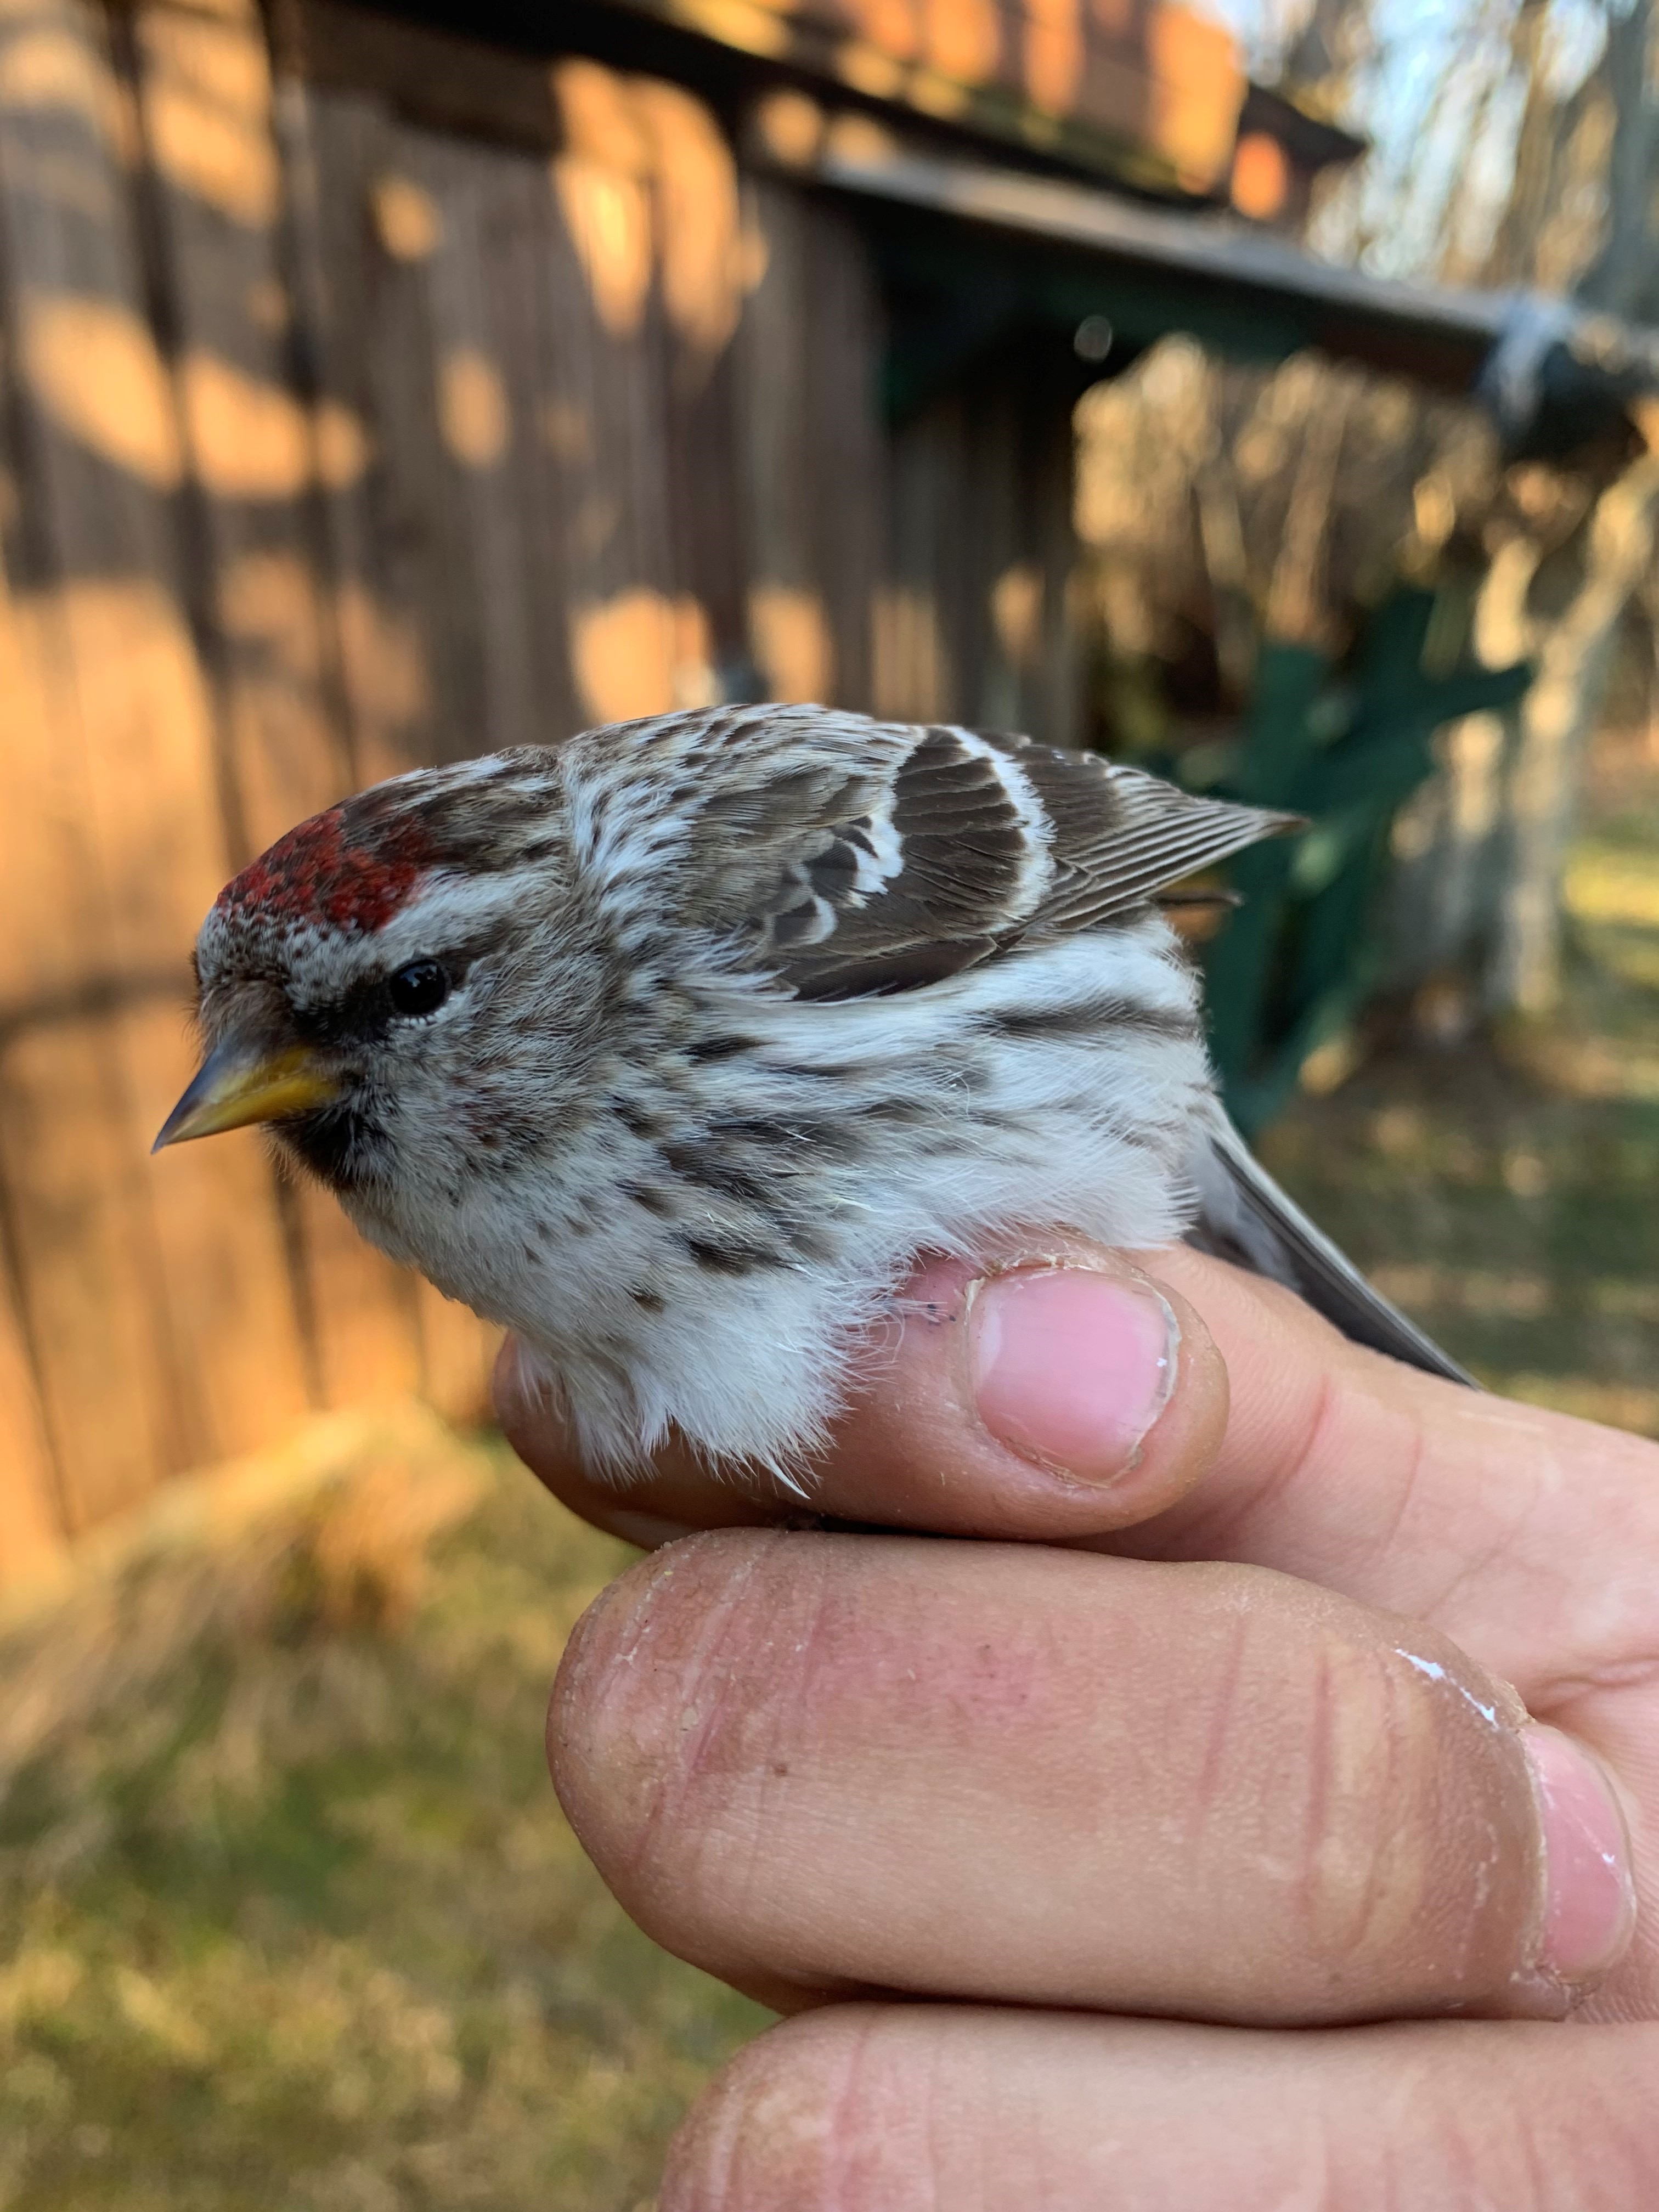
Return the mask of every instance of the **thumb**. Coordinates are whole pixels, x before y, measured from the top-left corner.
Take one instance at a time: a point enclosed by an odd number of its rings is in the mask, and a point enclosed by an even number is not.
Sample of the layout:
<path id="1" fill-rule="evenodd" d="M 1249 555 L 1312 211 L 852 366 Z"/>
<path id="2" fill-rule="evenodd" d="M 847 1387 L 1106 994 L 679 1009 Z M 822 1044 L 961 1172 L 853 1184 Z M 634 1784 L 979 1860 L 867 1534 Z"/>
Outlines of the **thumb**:
<path id="1" fill-rule="evenodd" d="M 890 1321 L 857 1355 L 849 1402 L 825 1451 L 805 1474 L 806 1510 L 864 1523 L 981 1536 L 1065 1541 L 1122 1528 L 1167 1509 L 1207 1471 L 1227 1423 L 1226 1374 L 1205 1325 L 1185 1299 L 1118 1255 L 1067 1237 L 1042 1250 L 1012 1251 L 992 1268 L 948 1259 L 924 1263 L 893 1302 Z M 520 1362 L 504 1361 L 497 1374 L 497 1405 L 506 1433 L 535 1472 L 577 1512 L 632 1541 L 660 1541 L 689 1528 L 799 1516 L 804 1504 L 761 1469 L 706 1469 L 673 1444 L 658 1456 L 650 1476 L 621 1492 L 593 1482 L 580 1466 L 555 1394 L 538 1389 Z"/>

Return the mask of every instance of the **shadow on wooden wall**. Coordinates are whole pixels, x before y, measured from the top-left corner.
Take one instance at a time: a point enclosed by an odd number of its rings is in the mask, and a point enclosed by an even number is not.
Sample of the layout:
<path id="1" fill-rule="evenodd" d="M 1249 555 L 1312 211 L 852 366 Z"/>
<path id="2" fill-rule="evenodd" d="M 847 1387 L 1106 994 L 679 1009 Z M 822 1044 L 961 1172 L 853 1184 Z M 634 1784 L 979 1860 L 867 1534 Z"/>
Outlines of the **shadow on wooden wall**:
<path id="1" fill-rule="evenodd" d="M 148 1160 L 148 1142 L 191 1069 L 185 955 L 219 884 L 284 828 L 358 785 L 422 763 L 560 737 L 589 722 L 732 696 L 825 697 L 858 707 L 1031 719 L 1065 724 L 1050 630 L 1068 545 L 1067 447 L 1049 457 L 1046 549 L 1021 550 L 1019 457 L 953 401 L 889 438 L 875 403 L 882 307 L 859 232 L 821 200 L 738 172 L 726 131 L 691 90 L 574 58 L 538 64 L 312 0 L 11 0 L 0 15 L 0 319 L 3 326 L 0 1007 L 0 1579 L 16 1576 L 171 1474 L 249 1450 L 317 1409 L 412 1389 L 457 1416 L 480 1410 L 489 1347 L 483 1325 L 363 1247 L 323 1194 L 279 1178 L 252 1133 Z M 975 507 L 951 502 L 967 439 L 993 455 Z"/>

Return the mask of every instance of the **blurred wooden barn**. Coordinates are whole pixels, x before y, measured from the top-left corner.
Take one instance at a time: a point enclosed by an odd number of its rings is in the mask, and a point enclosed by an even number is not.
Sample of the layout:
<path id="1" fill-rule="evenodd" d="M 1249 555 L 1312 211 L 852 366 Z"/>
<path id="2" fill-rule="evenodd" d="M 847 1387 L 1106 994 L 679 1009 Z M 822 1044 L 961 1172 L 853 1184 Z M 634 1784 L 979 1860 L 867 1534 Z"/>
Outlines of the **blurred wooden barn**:
<path id="1" fill-rule="evenodd" d="M 252 1133 L 148 1158 L 149 1140 L 190 1070 L 185 963 L 197 923 L 222 879 L 283 829 L 355 786 L 411 766 L 716 696 L 823 697 L 889 713 L 1071 732 L 1079 693 L 1068 619 L 1072 405 L 1086 384 L 1173 325 L 1268 357 L 1313 341 L 1468 389 L 1504 349 L 1504 315 L 1318 269 L 1271 232 L 1354 143 L 1246 79 L 1229 35 L 1172 0 L 658 0 L 366 9 L 307 0 L 5 0 L 0 6 L 0 1579 L 19 1576 L 170 1474 L 261 1445 L 316 1408 L 411 1389 L 460 1415 L 481 1407 L 489 1347 L 478 1323 L 370 1254 L 319 1194 L 278 1180 Z M 1509 367 L 1533 411 L 1583 366 L 1559 328 Z"/>

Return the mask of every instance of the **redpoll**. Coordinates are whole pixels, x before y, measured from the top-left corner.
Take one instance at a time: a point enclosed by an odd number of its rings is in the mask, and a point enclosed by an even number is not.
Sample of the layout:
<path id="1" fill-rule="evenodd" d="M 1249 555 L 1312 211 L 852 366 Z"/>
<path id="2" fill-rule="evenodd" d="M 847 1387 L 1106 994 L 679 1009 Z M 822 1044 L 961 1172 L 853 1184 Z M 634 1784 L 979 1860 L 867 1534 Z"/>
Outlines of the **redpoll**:
<path id="1" fill-rule="evenodd" d="M 1013 738 L 885 723 L 809 706 L 685 712 L 393 779 L 290 830 L 220 894 L 194 956 L 207 1056 L 156 1144 L 269 1121 L 283 1151 L 331 1186 L 368 1238 L 479 1313 L 514 1328 L 561 1389 L 591 1462 L 623 1478 L 673 1426 L 710 1459 L 753 1462 L 798 1484 L 918 1254 L 978 1255 L 1063 1224 L 1105 1245 L 1146 1249 L 1184 1235 L 1303 1290 L 1349 1335 L 1443 1375 L 1458 1370 L 1370 1288 L 1255 1164 L 1220 1109 L 1200 1029 L 1198 980 L 1158 900 L 1169 886 L 1285 825 L 1285 818 L 1182 792 L 1142 772 Z"/>

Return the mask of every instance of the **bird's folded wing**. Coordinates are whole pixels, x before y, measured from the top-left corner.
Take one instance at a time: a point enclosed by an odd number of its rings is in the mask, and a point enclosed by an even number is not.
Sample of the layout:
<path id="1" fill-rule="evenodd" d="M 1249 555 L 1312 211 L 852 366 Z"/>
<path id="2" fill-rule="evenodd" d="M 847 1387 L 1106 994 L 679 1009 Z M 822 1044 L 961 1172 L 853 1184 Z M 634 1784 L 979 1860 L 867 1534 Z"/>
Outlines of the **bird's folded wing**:
<path id="1" fill-rule="evenodd" d="M 1190 793 L 1141 770 L 1025 739 L 996 737 L 987 741 L 1007 752 L 1030 779 L 1051 824 L 1054 877 L 1030 925 L 1032 932 L 1056 935 L 1105 925 L 1133 914 L 1170 886 L 1251 845 L 1302 825 L 1300 817 Z"/>
<path id="2" fill-rule="evenodd" d="M 704 803 L 705 879 L 741 894 L 752 957 L 805 999 L 831 1000 L 921 988 L 1026 943 L 1136 921 L 1165 888 L 1290 825 L 1292 818 L 1197 795 L 1096 757 L 946 726 L 872 726 L 858 750 L 855 773 L 832 750 L 839 718 L 822 714 L 811 736 L 825 750 L 816 758 L 803 738 L 779 747 L 775 772 Z M 787 734 L 787 709 L 775 722 Z"/>

